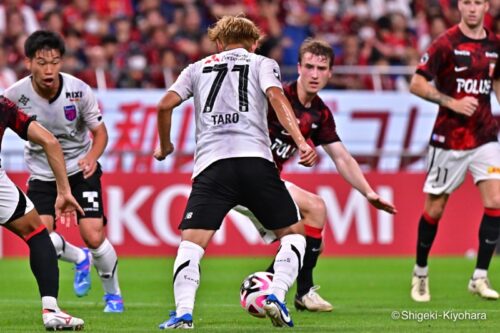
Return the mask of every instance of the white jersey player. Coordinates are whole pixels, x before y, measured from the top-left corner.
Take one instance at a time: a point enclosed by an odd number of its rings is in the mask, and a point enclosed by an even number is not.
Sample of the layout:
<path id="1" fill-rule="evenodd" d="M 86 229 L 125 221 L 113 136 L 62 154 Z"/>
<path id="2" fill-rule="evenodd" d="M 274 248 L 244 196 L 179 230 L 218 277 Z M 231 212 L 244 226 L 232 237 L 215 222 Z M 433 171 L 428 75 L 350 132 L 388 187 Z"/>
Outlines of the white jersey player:
<path id="1" fill-rule="evenodd" d="M 81 249 L 65 241 L 62 236 L 55 232 L 54 203 L 57 194 L 54 178 L 42 148 L 34 143 L 28 143 L 25 147 L 25 156 L 30 174 L 28 195 L 33 202 L 44 223 L 51 232 L 50 236 L 60 258 L 75 264 L 74 290 L 77 296 L 85 296 L 91 287 L 90 280 L 91 255 L 104 287 L 105 293 L 105 312 L 123 312 L 123 302 L 117 276 L 117 256 L 113 247 L 106 237 L 104 231 L 105 220 L 100 179 L 102 174 L 98 159 L 104 151 L 108 138 L 106 129 L 96 99 L 89 86 L 82 81 L 70 75 L 60 72 L 65 47 L 61 37 L 50 31 L 37 31 L 28 37 L 25 43 L 26 64 L 32 75 L 19 81 L 5 91 L 5 95 L 12 100 L 27 114 L 32 115 L 56 137 L 61 144 L 64 155 L 72 193 L 84 210 L 85 215 L 78 214 L 80 234 L 88 248 Z M 91 132 L 93 139 L 88 136 Z"/>
<path id="2" fill-rule="evenodd" d="M 269 148 L 271 144 L 268 133 L 267 124 L 268 101 L 264 93 L 269 87 L 281 87 L 279 76 L 279 66 L 274 60 L 252 53 L 242 47 L 222 52 L 199 61 L 187 67 L 169 90 L 176 93 L 183 101 L 193 96 L 196 113 L 195 117 L 196 125 L 196 143 L 195 162 L 193 178 L 215 161 L 227 158 L 248 157 L 260 157 L 273 162 L 272 154 Z M 193 94 L 194 89 L 198 94 Z"/>
<path id="3" fill-rule="evenodd" d="M 194 96 L 196 119 L 196 148 L 192 190 L 180 226 L 182 238 L 174 265 L 174 294 L 176 309 L 167 321 L 160 325 L 160 329 L 183 328 L 193 328 L 192 316 L 196 291 L 200 280 L 199 263 L 210 240 L 221 224 L 224 217 L 231 208 L 238 204 L 248 207 L 258 218 L 265 227 L 275 232 L 281 243 L 274 265 L 275 275 L 270 289 L 272 293 L 265 301 L 264 309 L 275 326 L 294 326 L 284 302 L 286 293 L 295 280 L 304 255 L 305 246 L 304 229 L 293 201 L 280 178 L 272 157 L 267 126 L 267 97 L 271 103 L 284 127 L 296 142 L 304 165 L 312 166 L 318 157 L 307 143 L 301 134 L 289 102 L 284 96 L 279 78 L 279 68 L 275 61 L 253 54 L 260 35 L 257 27 L 250 20 L 240 17 L 225 16 L 209 29 L 209 38 L 214 41 L 222 52 L 195 63 L 185 69 L 160 102 L 158 108 L 158 129 L 160 137 L 160 147 L 155 150 L 154 157 L 161 160 L 174 151 L 170 138 L 171 115 L 174 108 L 189 97 Z"/>
<path id="4" fill-rule="evenodd" d="M 89 134 L 89 129 L 94 129 L 103 124 L 102 116 L 95 97 L 89 86 L 78 78 L 65 73 L 59 73 L 60 88 L 53 99 L 48 101 L 37 93 L 33 85 L 31 76 L 23 78 L 7 89 L 4 94 L 8 98 L 17 102 L 18 107 L 27 114 L 36 116 L 37 121 L 43 124 L 58 140 L 64 152 L 67 171 L 69 176 L 73 175 L 82 171 L 78 165 L 79 159 L 90 151 L 92 144 Z M 55 181 L 54 176 L 49 167 L 48 162 L 41 146 L 27 141 L 25 152 L 25 158 L 30 175 L 30 179 L 37 179 L 45 181 Z"/>

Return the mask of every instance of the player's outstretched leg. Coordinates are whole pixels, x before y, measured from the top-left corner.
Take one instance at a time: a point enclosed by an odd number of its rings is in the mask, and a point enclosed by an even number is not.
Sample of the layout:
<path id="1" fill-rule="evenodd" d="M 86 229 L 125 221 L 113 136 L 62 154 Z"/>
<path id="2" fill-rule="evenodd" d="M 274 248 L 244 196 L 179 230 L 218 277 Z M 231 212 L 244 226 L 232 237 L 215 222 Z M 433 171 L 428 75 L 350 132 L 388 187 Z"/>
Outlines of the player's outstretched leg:
<path id="1" fill-rule="evenodd" d="M 41 225 L 40 231 L 35 230 L 32 234 L 25 238 L 30 250 L 30 266 L 36 278 L 42 298 L 42 306 L 43 308 L 42 317 L 45 328 L 49 330 L 61 330 L 66 329 L 75 330 L 79 330 L 83 329 L 84 323 L 82 319 L 71 316 L 59 309 L 57 301 L 59 273 L 57 265 L 57 256 L 45 226 Z"/>
<path id="2" fill-rule="evenodd" d="M 320 287 L 313 284 L 313 271 L 316 265 L 321 252 L 322 240 L 322 229 L 306 225 L 305 224 L 306 240 L 306 246 L 303 266 L 298 274 L 297 281 L 297 293 L 295 297 L 294 303 L 296 310 L 304 310 L 316 312 L 327 312 L 332 311 L 333 307 L 330 303 L 323 299 L 317 292 Z"/>
<path id="3" fill-rule="evenodd" d="M 91 265 L 91 258 L 88 249 L 82 249 L 68 242 L 57 232 L 50 232 L 50 237 L 56 251 L 58 258 L 64 261 L 69 262 L 74 264 L 75 275 L 74 278 L 73 286 L 75 294 L 79 297 L 87 295 L 91 287 L 91 277 L 90 273 Z"/>
<path id="4" fill-rule="evenodd" d="M 84 324 L 83 320 L 79 318 L 73 317 L 61 311 L 57 303 L 57 299 L 59 286 L 59 273 L 56 252 L 52 243 L 45 225 L 42 224 L 36 210 L 31 210 L 26 214 L 10 222 L 6 227 L 25 240 L 29 248 L 30 264 L 31 269 L 36 279 L 42 303 L 42 319 L 45 327 L 52 330 L 63 329 L 79 330 L 83 328 Z M 28 210 L 30 208 L 23 207 L 20 211 Z M 29 203 L 31 201 L 25 200 Z"/>
<path id="5" fill-rule="evenodd" d="M 173 280 L 174 296 L 176 307 L 176 311 L 171 311 L 169 315 L 169 319 L 159 325 L 159 329 L 173 329 L 177 328 L 190 329 L 194 327 L 192 315 L 194 307 L 195 297 L 200 281 L 200 276 L 199 265 L 205 251 L 201 246 L 193 242 L 182 240 L 179 246 L 174 264 Z"/>
<path id="6" fill-rule="evenodd" d="M 293 322 L 284 301 L 287 292 L 295 280 L 302 265 L 306 242 L 304 236 L 297 234 L 290 234 L 280 238 L 281 244 L 274 262 L 274 275 L 270 290 L 271 294 L 265 301 L 264 309 L 267 315 L 271 320 L 274 326 L 284 326 L 293 327 Z"/>
<path id="7" fill-rule="evenodd" d="M 499 297 L 499 293 L 492 288 L 487 275 L 488 269 L 499 238 L 500 220 L 500 209 L 492 209 L 486 208 L 480 225 L 479 234 L 479 247 L 476 265 L 473 275 L 468 285 L 468 290 L 472 293 L 478 295 L 483 298 L 491 300 L 497 300 Z"/>
<path id="8" fill-rule="evenodd" d="M 104 299 L 105 303 L 104 312 L 120 313 L 124 311 L 124 305 L 118 281 L 118 261 L 116 251 L 108 239 L 104 239 L 101 245 L 96 249 L 90 249 L 94 263 L 100 277 L 105 293 Z"/>

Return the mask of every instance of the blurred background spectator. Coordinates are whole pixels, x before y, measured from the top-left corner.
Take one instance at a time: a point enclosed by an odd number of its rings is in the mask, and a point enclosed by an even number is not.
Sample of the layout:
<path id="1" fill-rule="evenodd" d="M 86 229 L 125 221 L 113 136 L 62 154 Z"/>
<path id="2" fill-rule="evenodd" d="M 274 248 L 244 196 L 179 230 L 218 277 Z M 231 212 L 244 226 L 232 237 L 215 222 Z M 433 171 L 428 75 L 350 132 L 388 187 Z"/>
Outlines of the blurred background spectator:
<path id="1" fill-rule="evenodd" d="M 17 76 L 15 72 L 10 68 L 7 65 L 7 60 L 5 51 L 3 47 L 0 47 L 0 89 L 4 89 L 8 87 L 17 81 Z"/>
<path id="2" fill-rule="evenodd" d="M 418 60 L 433 39 L 458 21 L 457 0 L 204 0 L 1 0 L 0 5 L 0 43 L 3 47 L 0 53 L 0 88 L 11 83 L 13 77 L 20 78 L 26 74 L 23 62 L 23 42 L 30 33 L 40 28 L 56 31 L 65 37 L 68 50 L 63 70 L 82 78 L 94 88 L 164 88 L 170 85 L 184 67 L 188 64 L 216 51 L 215 46 L 206 37 L 206 30 L 218 17 L 243 13 L 258 24 L 265 36 L 258 52 L 275 59 L 281 64 L 284 80 L 295 79 L 299 45 L 305 38 L 311 36 L 323 39 L 332 45 L 336 53 L 334 75 L 329 83 L 330 88 L 349 89 L 406 90 L 408 78 Z M 500 34 L 500 0 L 491 0 L 486 23 L 495 34 Z"/>

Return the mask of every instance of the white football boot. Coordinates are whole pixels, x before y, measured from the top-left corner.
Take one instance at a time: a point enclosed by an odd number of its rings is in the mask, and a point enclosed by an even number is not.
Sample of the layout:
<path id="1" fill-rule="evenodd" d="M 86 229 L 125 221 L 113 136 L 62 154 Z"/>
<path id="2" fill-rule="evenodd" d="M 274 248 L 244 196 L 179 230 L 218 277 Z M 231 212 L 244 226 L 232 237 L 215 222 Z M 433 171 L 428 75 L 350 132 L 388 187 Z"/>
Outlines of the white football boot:
<path id="1" fill-rule="evenodd" d="M 72 330 L 77 331 L 82 330 L 84 326 L 84 322 L 82 319 L 74 317 L 60 310 L 56 311 L 44 309 L 43 312 L 43 322 L 46 330 Z"/>
<path id="2" fill-rule="evenodd" d="M 411 297 L 414 301 L 419 302 L 429 302 L 431 298 L 429 290 L 429 284 L 428 277 L 427 275 L 423 276 L 419 276 L 415 274 L 414 273 L 412 278 L 411 293 Z"/>
<path id="3" fill-rule="evenodd" d="M 294 303 L 296 309 L 300 311 L 305 310 L 313 312 L 329 312 L 333 310 L 333 306 L 328 302 L 321 297 L 316 291 L 321 287 L 317 286 L 314 286 L 310 288 L 309 292 L 301 297 L 296 297 Z"/>
<path id="4" fill-rule="evenodd" d="M 499 296 L 498 292 L 493 289 L 492 288 L 489 281 L 487 277 L 482 278 L 470 279 L 468 286 L 468 290 L 472 293 L 478 295 L 483 298 L 491 300 L 496 300 L 500 297 Z"/>

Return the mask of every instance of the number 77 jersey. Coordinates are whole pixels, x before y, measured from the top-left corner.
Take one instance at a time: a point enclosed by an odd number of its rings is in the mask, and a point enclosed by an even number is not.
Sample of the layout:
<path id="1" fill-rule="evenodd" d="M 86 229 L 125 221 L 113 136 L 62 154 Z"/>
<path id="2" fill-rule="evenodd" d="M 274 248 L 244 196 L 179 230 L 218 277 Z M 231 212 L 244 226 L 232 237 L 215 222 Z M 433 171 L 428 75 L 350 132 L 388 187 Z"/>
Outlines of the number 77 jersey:
<path id="1" fill-rule="evenodd" d="M 195 163 L 193 174 L 193 178 L 211 164 L 220 159 L 239 157 L 261 157 L 273 162 L 267 123 L 268 106 L 265 91 L 271 87 L 278 87 L 282 89 L 279 66 L 274 60 L 249 52 L 241 47 L 210 56 L 188 66 L 180 75 L 176 82 L 168 89 L 178 94 L 183 101 L 193 96 L 195 109 L 196 133 L 196 140 Z"/>

